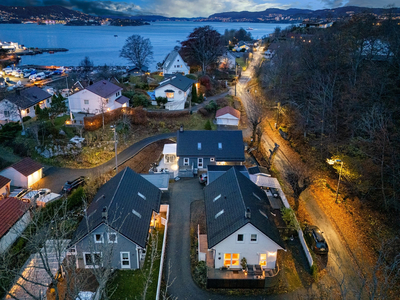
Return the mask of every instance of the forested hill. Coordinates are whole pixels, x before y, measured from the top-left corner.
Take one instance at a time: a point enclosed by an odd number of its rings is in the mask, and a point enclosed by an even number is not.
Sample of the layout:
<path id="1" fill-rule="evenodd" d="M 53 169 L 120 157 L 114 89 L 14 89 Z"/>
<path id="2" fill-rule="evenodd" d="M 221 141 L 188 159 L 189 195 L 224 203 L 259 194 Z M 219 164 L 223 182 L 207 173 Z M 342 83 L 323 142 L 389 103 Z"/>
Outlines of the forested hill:
<path id="1" fill-rule="evenodd" d="M 59 5 L 43 6 L 8 6 L 0 5 L 0 12 L 3 16 L 7 15 L 8 18 L 21 19 L 42 19 L 40 18 L 56 20 L 57 19 L 61 20 L 78 18 L 76 19 L 84 19 L 92 17 L 81 12 L 72 10 Z"/>

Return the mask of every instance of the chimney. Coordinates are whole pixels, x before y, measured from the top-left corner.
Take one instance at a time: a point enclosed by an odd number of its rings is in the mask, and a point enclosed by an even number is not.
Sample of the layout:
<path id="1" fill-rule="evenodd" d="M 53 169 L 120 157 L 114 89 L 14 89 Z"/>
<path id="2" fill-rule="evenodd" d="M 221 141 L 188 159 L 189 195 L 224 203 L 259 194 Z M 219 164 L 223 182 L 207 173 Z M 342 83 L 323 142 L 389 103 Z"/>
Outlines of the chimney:
<path id="1" fill-rule="evenodd" d="M 247 207 L 246 210 L 245 217 L 246 219 L 250 219 L 251 217 L 251 211 L 249 207 Z"/>
<path id="2" fill-rule="evenodd" d="M 184 128 L 183 123 L 180 127 L 179 131 L 182 132 L 184 132 Z"/>
<path id="3" fill-rule="evenodd" d="M 102 219 L 105 220 L 109 217 L 108 216 L 107 207 L 105 207 L 107 206 L 103 207 L 102 214 Z"/>

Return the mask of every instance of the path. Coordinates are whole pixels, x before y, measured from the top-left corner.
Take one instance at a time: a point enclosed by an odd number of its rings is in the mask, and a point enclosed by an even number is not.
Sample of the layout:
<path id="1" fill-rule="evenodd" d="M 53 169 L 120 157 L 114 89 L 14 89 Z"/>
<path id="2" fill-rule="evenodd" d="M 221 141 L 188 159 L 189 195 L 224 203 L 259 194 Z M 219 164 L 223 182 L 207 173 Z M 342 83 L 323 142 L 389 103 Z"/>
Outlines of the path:
<path id="1" fill-rule="evenodd" d="M 60 192 L 62 187 L 66 181 L 74 179 L 82 175 L 85 176 L 96 175 L 107 172 L 115 167 L 115 157 L 114 157 L 102 165 L 93 168 L 87 169 L 75 169 L 65 168 L 51 167 L 45 170 L 45 176 L 40 183 L 42 187 L 48 188 L 55 192 Z M 149 137 L 141 140 L 139 142 L 135 143 L 124 150 L 118 154 L 118 165 L 122 164 L 137 154 L 142 149 L 150 144 L 159 140 L 176 137 L 176 132 L 171 133 L 167 133 Z"/>
<path id="2" fill-rule="evenodd" d="M 213 96 L 207 97 L 206 96 L 206 101 L 203 102 L 195 106 L 192 106 L 192 112 L 197 112 L 198 110 L 199 109 L 207 105 L 209 102 L 219 100 L 217 99 L 223 98 L 231 93 L 230 92 L 229 90 L 227 91 Z"/>

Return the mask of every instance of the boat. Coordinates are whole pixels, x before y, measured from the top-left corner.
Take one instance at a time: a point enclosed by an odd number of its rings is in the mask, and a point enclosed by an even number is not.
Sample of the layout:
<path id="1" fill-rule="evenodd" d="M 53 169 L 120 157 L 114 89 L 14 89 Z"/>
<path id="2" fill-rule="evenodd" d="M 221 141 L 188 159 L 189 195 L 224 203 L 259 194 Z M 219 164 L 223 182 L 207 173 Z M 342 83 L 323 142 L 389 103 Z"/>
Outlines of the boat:
<path id="1" fill-rule="evenodd" d="M 253 30 L 253 28 L 249 27 L 245 30 Z"/>
<path id="2" fill-rule="evenodd" d="M 114 35 L 114 37 L 118 37 L 118 35 Z"/>
<path id="3" fill-rule="evenodd" d="M 49 51 L 49 54 L 54 54 L 54 51 Z"/>

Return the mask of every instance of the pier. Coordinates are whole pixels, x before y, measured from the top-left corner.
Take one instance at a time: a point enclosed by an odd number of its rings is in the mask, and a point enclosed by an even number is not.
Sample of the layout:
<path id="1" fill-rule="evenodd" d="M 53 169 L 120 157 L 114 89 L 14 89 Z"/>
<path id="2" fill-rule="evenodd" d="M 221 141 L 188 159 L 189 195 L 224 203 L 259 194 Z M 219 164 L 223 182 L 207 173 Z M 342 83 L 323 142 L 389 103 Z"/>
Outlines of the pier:
<path id="1" fill-rule="evenodd" d="M 69 51 L 68 49 L 64 48 L 35 48 L 33 49 L 21 50 L 17 50 L 16 49 L 15 54 L 19 56 L 31 55 L 35 55 L 45 53 L 52 53 L 61 52 L 65 52 Z"/>

